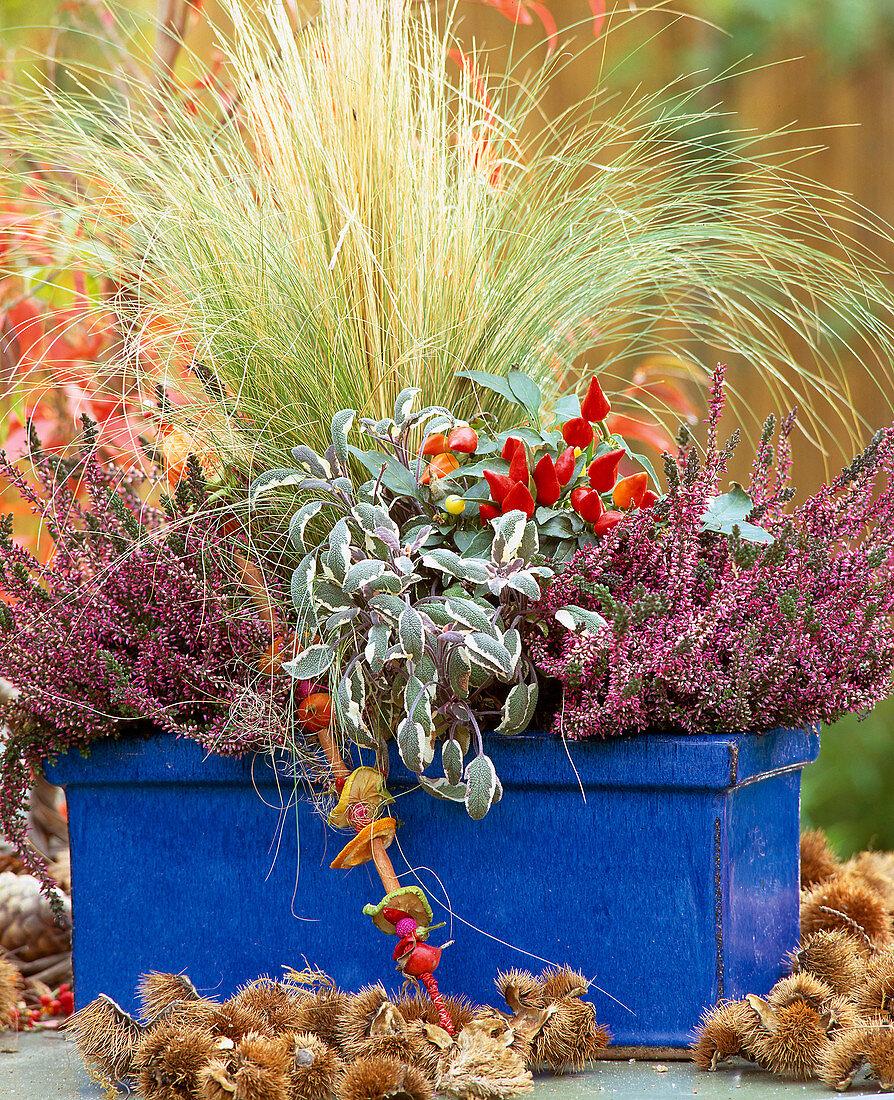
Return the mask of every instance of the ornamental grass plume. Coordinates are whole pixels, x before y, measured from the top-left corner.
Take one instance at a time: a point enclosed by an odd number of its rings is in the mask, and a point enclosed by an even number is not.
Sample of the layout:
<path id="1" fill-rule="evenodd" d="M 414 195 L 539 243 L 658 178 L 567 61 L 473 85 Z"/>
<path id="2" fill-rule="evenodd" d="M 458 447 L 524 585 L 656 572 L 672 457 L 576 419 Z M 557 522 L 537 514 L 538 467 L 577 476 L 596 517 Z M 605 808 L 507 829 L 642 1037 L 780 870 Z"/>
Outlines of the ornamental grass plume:
<path id="1" fill-rule="evenodd" d="M 143 475 L 96 461 L 94 425 L 84 418 L 85 438 L 79 454 L 65 458 L 43 451 L 33 438 L 31 457 L 37 488 L 0 452 L 0 471 L 32 507 L 55 544 L 54 559 L 44 565 L 12 540 L 11 516 L 0 522 L 0 675 L 18 690 L 13 699 L 2 704 L 0 718 L 9 728 L 0 768 L 0 830 L 17 845 L 30 871 L 42 875 L 25 835 L 23 812 L 33 770 L 52 754 L 86 746 L 98 738 L 153 731 L 195 738 L 208 750 L 230 755 L 280 744 L 286 725 L 288 686 L 258 672 L 257 661 L 275 628 L 243 597 L 229 567 L 232 538 L 219 531 L 221 520 L 206 507 L 204 481 L 195 462 L 163 512 L 144 504 L 137 493 Z M 246 695 L 262 698 L 267 720 L 249 729 L 242 725 Z"/>
<path id="2" fill-rule="evenodd" d="M 128 109 L 109 111 L 106 73 L 72 64 L 74 95 L 55 88 L 17 103 L 10 134 L 46 172 L 93 268 L 120 278 L 120 322 L 136 360 L 151 379 L 185 391 L 176 413 L 190 431 L 211 401 L 234 436 L 208 441 L 251 472 L 284 466 L 294 444 L 325 450 L 331 415 L 349 407 L 375 419 L 388 415 L 401 388 L 419 385 L 423 403 L 506 414 L 495 394 L 476 395 L 458 367 L 503 375 L 516 368 L 549 383 L 557 359 L 569 368 L 577 356 L 598 344 L 604 376 L 625 377 L 630 364 L 657 351 L 689 360 L 693 332 L 719 357 L 738 357 L 811 415 L 808 394 L 821 394 L 855 430 L 842 365 L 844 350 L 890 379 L 894 334 L 885 266 L 857 241 L 884 238 L 885 228 L 840 195 L 799 175 L 796 164 L 810 150 L 777 147 L 801 138 L 778 133 L 767 143 L 702 105 L 705 89 L 686 79 L 640 97 L 617 94 L 609 74 L 587 102 L 556 120 L 541 118 L 543 93 L 567 61 L 557 56 L 531 75 L 531 57 L 514 55 L 504 76 L 490 77 L 481 55 L 457 49 L 452 3 L 441 33 L 428 5 L 399 0 L 322 1 L 317 15 L 297 31 L 282 0 L 223 0 L 235 35 L 218 37 L 228 82 L 226 97 L 181 105 L 132 72 L 117 75 Z M 206 365 L 216 394 L 184 377 L 183 339 Z M 169 319 L 170 341 L 150 340 L 152 355 L 139 354 L 159 317 Z M 640 17 L 618 11 L 615 24 Z"/>
<path id="3" fill-rule="evenodd" d="M 723 403 L 723 368 L 714 375 L 707 447 L 703 462 L 684 427 L 678 458 L 664 457 L 669 494 L 651 509 L 634 511 L 592 547 L 582 549 L 552 582 L 540 606 L 546 621 L 563 605 L 575 604 L 601 613 L 606 625 L 575 634 L 552 624 L 546 636 L 532 635 L 529 644 L 538 672 L 558 680 L 565 692 L 552 729 L 568 739 L 678 729 L 691 733 L 760 730 L 834 721 L 845 713 L 864 711 L 892 692 L 894 577 L 894 427 L 879 431 L 865 451 L 834 479 L 788 515 L 784 506 L 791 500 L 789 435 L 795 416 L 784 420 L 774 444 L 772 416 L 764 425 L 746 494 L 738 487 L 722 495 L 721 482 L 737 438 L 719 447 L 718 432 Z M 724 501 L 744 502 L 738 526 L 728 523 L 728 533 L 706 529 L 706 521 Z"/>

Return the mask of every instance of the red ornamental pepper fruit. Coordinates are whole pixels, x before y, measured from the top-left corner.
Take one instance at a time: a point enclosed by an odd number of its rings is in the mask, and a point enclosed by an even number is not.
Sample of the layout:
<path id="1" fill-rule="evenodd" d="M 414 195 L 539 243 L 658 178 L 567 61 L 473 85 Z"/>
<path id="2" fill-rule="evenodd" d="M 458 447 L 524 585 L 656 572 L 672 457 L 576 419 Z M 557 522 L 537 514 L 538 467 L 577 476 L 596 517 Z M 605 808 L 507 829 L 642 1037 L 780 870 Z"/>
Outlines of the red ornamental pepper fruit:
<path id="1" fill-rule="evenodd" d="M 537 463 L 534 469 L 533 476 L 536 492 L 536 503 L 549 507 L 557 502 L 561 494 L 561 487 L 556 472 L 555 464 L 549 454 L 545 454 Z"/>
<path id="2" fill-rule="evenodd" d="M 639 506 L 641 509 L 646 510 L 651 508 L 658 502 L 659 498 L 658 494 L 651 490 L 646 490 L 643 496 Z"/>
<path id="3" fill-rule="evenodd" d="M 530 519 L 535 509 L 535 502 L 526 484 L 516 482 L 502 502 L 502 510 L 504 514 L 514 510 L 522 511 Z"/>
<path id="4" fill-rule="evenodd" d="M 479 437 L 475 430 L 467 426 L 461 426 L 453 429 L 447 436 L 446 445 L 448 450 L 460 453 L 473 454 L 477 449 Z"/>
<path id="5" fill-rule="evenodd" d="M 615 484 L 612 495 L 613 503 L 619 508 L 627 510 L 633 507 L 639 507 L 648 486 L 648 475 L 644 472 L 640 472 L 621 479 Z"/>
<path id="6" fill-rule="evenodd" d="M 590 486 L 600 492 L 608 492 L 612 490 L 615 484 L 620 463 L 625 454 L 624 449 L 617 449 L 598 456 L 589 464 L 588 473 Z"/>
<path id="7" fill-rule="evenodd" d="M 486 523 L 500 515 L 500 510 L 496 507 L 487 503 L 481 503 L 479 506 L 479 517 L 482 523 L 482 524 Z"/>
<path id="8" fill-rule="evenodd" d="M 594 533 L 597 535 L 604 535 L 624 519 L 623 513 L 613 510 L 608 510 L 594 523 Z"/>
<path id="9" fill-rule="evenodd" d="M 435 456 L 428 465 L 420 478 L 420 484 L 425 484 L 429 482 L 432 476 L 440 478 L 445 476 L 451 473 L 459 467 L 459 461 L 451 454 L 445 452 Z"/>
<path id="10" fill-rule="evenodd" d="M 599 493 L 592 488 L 580 487 L 571 492 L 571 502 L 572 506 L 586 522 L 594 523 L 601 517 L 606 509 Z"/>
<path id="11" fill-rule="evenodd" d="M 501 505 L 512 487 L 512 482 L 510 478 L 505 475 L 490 471 L 484 470 L 482 475 L 487 482 L 490 489 L 491 497 L 496 504 Z"/>
<path id="12" fill-rule="evenodd" d="M 610 406 L 595 375 L 594 375 L 589 384 L 587 392 L 581 403 L 581 417 L 590 422 L 594 423 L 604 420 L 610 411 Z"/>
<path id="13" fill-rule="evenodd" d="M 575 466 L 574 447 L 567 447 L 558 457 L 555 463 L 555 472 L 560 486 L 566 485 L 570 480 L 573 474 Z"/>
<path id="14" fill-rule="evenodd" d="M 562 427 L 561 434 L 566 444 L 572 448 L 577 447 L 582 450 L 588 447 L 594 439 L 594 433 L 591 424 L 580 416 L 567 421 Z"/>
<path id="15" fill-rule="evenodd" d="M 444 453 L 446 449 L 446 437 L 444 433 L 433 433 L 426 439 L 421 452 L 424 456 L 435 456 Z"/>
<path id="16" fill-rule="evenodd" d="M 505 441 L 501 453 L 501 457 L 510 462 L 515 453 L 516 449 L 522 443 L 518 438 L 509 436 Z"/>
<path id="17" fill-rule="evenodd" d="M 515 445 L 514 450 L 511 456 L 508 477 L 512 481 L 527 485 L 529 480 L 529 472 L 526 453 L 524 445 L 521 441 L 517 439 L 513 441 Z"/>

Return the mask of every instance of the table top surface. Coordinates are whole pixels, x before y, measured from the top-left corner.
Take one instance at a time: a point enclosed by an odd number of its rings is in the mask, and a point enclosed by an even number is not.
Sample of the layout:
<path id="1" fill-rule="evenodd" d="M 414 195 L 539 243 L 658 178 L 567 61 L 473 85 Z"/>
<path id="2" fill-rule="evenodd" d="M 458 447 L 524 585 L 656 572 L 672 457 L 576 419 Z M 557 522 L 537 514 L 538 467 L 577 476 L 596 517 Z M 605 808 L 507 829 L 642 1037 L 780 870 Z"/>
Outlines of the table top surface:
<path id="1" fill-rule="evenodd" d="M 559 1077 L 537 1075 L 532 1100 L 587 1100 L 604 1096 L 624 1100 L 657 1100 L 697 1096 L 702 1100 L 772 1100 L 837 1096 L 819 1082 L 800 1082 L 774 1077 L 744 1063 L 722 1067 L 712 1074 L 701 1071 L 686 1061 L 599 1061 L 581 1073 Z M 104 1091 L 89 1079 L 72 1043 L 54 1032 L 8 1033 L 0 1034 L 0 1098 L 6 1100 L 102 1100 Z M 859 1077 L 846 1096 L 879 1095 L 877 1083 Z"/>

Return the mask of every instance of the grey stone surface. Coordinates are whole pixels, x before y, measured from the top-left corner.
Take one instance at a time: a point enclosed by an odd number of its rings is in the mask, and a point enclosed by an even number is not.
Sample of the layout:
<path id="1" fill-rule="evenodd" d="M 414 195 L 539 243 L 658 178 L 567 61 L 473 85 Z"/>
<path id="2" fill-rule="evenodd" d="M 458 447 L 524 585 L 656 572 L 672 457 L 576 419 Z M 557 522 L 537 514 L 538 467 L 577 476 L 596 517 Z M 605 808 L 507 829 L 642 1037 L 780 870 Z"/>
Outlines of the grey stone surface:
<path id="1" fill-rule="evenodd" d="M 684 1062 L 614 1062 L 598 1062 L 583 1073 L 562 1077 L 538 1076 L 532 1100 L 599 1100 L 603 1097 L 615 1100 L 678 1100 L 695 1096 L 702 1100 L 809 1100 L 838 1095 L 816 1082 L 806 1083 L 782 1080 L 745 1065 L 722 1068 L 712 1074 L 707 1074 Z M 102 1100 L 103 1091 L 88 1078 L 71 1044 L 60 1035 L 49 1033 L 0 1034 L 0 1099 L 10 1100 Z M 880 1095 L 876 1083 L 859 1079 L 847 1095 Z"/>

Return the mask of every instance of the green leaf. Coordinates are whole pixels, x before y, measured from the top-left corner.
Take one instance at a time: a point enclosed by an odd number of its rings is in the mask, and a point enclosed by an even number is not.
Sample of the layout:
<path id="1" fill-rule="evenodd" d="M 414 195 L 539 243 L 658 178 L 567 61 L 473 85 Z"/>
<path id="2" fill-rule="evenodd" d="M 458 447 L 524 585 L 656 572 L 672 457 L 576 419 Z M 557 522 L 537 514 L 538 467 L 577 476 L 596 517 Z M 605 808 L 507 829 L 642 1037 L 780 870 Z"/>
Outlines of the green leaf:
<path id="1" fill-rule="evenodd" d="M 335 649 L 329 646 L 320 644 L 310 646 L 293 659 L 282 664 L 282 669 L 295 679 L 304 680 L 316 680 L 323 676 L 332 665 L 335 655 Z"/>
<path id="2" fill-rule="evenodd" d="M 529 414 L 534 422 L 538 422 L 540 408 L 543 400 L 540 388 L 527 374 L 517 371 L 508 371 L 507 378 L 510 388 L 518 403 L 522 405 Z"/>
<path id="3" fill-rule="evenodd" d="M 523 570 L 510 575 L 507 579 L 507 586 L 534 601 L 539 600 L 541 596 L 541 589 L 535 577 L 529 572 Z"/>
<path id="4" fill-rule="evenodd" d="M 452 783 L 446 778 L 431 779 L 425 776 L 419 776 L 419 782 L 422 787 L 436 798 L 444 799 L 461 803 L 465 801 L 467 793 L 467 784 L 460 782 Z"/>
<path id="5" fill-rule="evenodd" d="M 501 723 L 496 732 L 502 734 L 510 735 L 524 730 L 532 717 L 537 697 L 537 684 L 530 685 L 523 683 L 517 683 L 509 692 L 503 706 Z"/>
<path id="6" fill-rule="evenodd" d="M 333 527 L 329 535 L 329 550 L 324 559 L 325 564 L 338 582 L 343 582 L 350 564 L 351 534 L 346 520 L 342 517 Z"/>
<path id="7" fill-rule="evenodd" d="M 492 635 L 481 632 L 473 632 L 465 638 L 465 646 L 473 661 L 481 667 L 503 678 L 510 676 L 514 669 L 514 663 L 511 655 L 504 645 L 495 639 Z"/>
<path id="8" fill-rule="evenodd" d="M 493 608 L 486 604 L 481 604 L 468 599 L 452 596 L 446 599 L 447 613 L 459 624 L 471 630 L 484 631 L 496 638 L 500 632 L 492 623 L 490 617 L 493 613 Z"/>
<path id="9" fill-rule="evenodd" d="M 408 606 L 401 615 L 398 624 L 399 638 L 404 649 L 414 661 L 419 661 L 423 654 L 425 642 L 425 631 L 421 617 L 414 607 Z"/>
<path id="10" fill-rule="evenodd" d="M 396 400 L 393 414 L 393 418 L 397 427 L 401 427 L 411 415 L 416 399 L 421 392 L 420 388 L 408 387 L 401 390 Z"/>
<path id="11" fill-rule="evenodd" d="M 305 615 L 313 602 L 314 592 L 314 583 L 316 572 L 316 559 L 312 553 L 305 556 L 292 573 L 290 585 L 291 598 L 296 611 L 301 615 Z"/>
<path id="12" fill-rule="evenodd" d="M 512 389 L 507 378 L 479 370 L 457 371 L 455 377 L 468 378 L 483 387 L 499 394 L 512 404 L 517 405 L 521 404 Z"/>
<path id="13" fill-rule="evenodd" d="M 409 469 L 402 464 L 393 456 L 377 450 L 365 451 L 349 444 L 348 449 L 366 468 L 374 478 L 378 478 L 381 472 L 383 484 L 396 496 L 409 496 L 415 498 L 419 495 L 415 478 Z"/>
<path id="14" fill-rule="evenodd" d="M 364 587 L 382 576 L 386 569 L 385 563 L 375 559 L 367 559 L 355 563 L 347 570 L 342 584 L 343 590 L 347 593 L 352 594 L 359 591 Z"/>
<path id="15" fill-rule="evenodd" d="M 444 742 L 442 748 L 442 764 L 445 777 L 449 784 L 456 785 L 460 783 L 462 776 L 463 752 L 461 747 L 456 740 L 449 739 Z"/>
<path id="16" fill-rule="evenodd" d="M 507 565 L 517 557 L 524 535 L 527 522 L 525 514 L 518 510 L 513 510 L 493 520 L 493 525 L 495 533 L 491 552 L 492 560 L 495 565 Z"/>
<path id="17" fill-rule="evenodd" d="M 410 770 L 417 774 L 423 771 L 433 761 L 434 751 L 431 745 L 430 736 L 426 732 L 421 723 L 406 718 L 398 725 L 397 736 L 398 749 L 403 761 Z"/>
<path id="18" fill-rule="evenodd" d="M 729 535 L 733 533 L 733 526 L 738 527 L 741 538 L 750 541 L 767 544 L 774 542 L 774 536 L 759 526 L 746 521 L 745 517 L 752 511 L 754 504 L 748 494 L 738 484 L 734 484 L 727 493 L 709 498 L 707 511 L 702 516 L 703 529 Z"/>
<path id="19" fill-rule="evenodd" d="M 306 474 L 302 471 L 290 468 L 277 468 L 261 474 L 252 482 L 249 491 L 249 502 L 254 505 L 261 496 L 287 486 L 296 486 L 305 480 Z"/>
<path id="20" fill-rule="evenodd" d="M 323 501 L 312 501 L 301 506 L 297 512 L 292 515 L 289 526 L 289 537 L 294 546 L 303 553 L 308 549 L 304 540 L 304 533 L 309 522 L 323 507 Z"/>
<path id="21" fill-rule="evenodd" d="M 596 612 L 573 605 L 567 605 L 554 612 L 556 621 L 575 633 L 581 630 L 593 632 L 608 625 L 605 619 Z"/>
<path id="22" fill-rule="evenodd" d="M 557 400 L 555 404 L 555 415 L 558 422 L 563 423 L 568 420 L 577 418 L 581 416 L 581 405 L 579 396 L 573 393 L 564 395 Z"/>
<path id="23" fill-rule="evenodd" d="M 368 606 L 379 613 L 396 627 L 400 617 L 408 605 L 406 601 L 388 592 L 384 592 L 376 595 L 369 600 Z"/>
<path id="24" fill-rule="evenodd" d="M 422 564 L 428 568 L 448 574 L 458 579 L 477 584 L 484 583 L 488 580 L 490 573 L 486 563 L 480 559 L 462 558 L 453 551 L 446 548 L 438 548 L 430 551 L 422 556 Z"/>
<path id="25" fill-rule="evenodd" d="M 356 410 L 346 409 L 336 413 L 331 420 L 331 433 L 332 443 L 338 458 L 343 473 L 347 474 L 349 467 L 349 455 L 347 439 L 349 431 L 354 421 Z"/>
<path id="26" fill-rule="evenodd" d="M 362 739 L 368 742 L 370 735 L 364 721 L 364 711 L 366 700 L 366 688 L 360 665 L 355 665 L 339 682 L 336 694 L 339 719 L 345 731 L 352 740 Z"/>
<path id="27" fill-rule="evenodd" d="M 476 533 L 474 538 L 463 553 L 462 557 L 475 557 L 479 558 L 490 557 L 494 534 L 493 527 L 489 524 L 480 531 Z"/>
<path id="28" fill-rule="evenodd" d="M 375 624 L 370 629 L 367 642 L 364 651 L 364 657 L 374 678 L 380 676 L 384 667 L 384 658 L 390 644 L 391 636 L 391 630 L 386 624 Z"/>
<path id="29" fill-rule="evenodd" d="M 331 480 L 336 474 L 328 461 L 311 448 L 302 444 L 292 448 L 292 454 L 297 464 L 315 478 L 327 481 Z"/>
<path id="30" fill-rule="evenodd" d="M 461 646 L 456 646 L 450 651 L 447 662 L 447 677 L 450 688 L 461 698 L 467 698 L 469 694 L 471 674 L 471 661 L 467 652 Z"/>
<path id="31" fill-rule="evenodd" d="M 467 786 L 465 801 L 467 811 L 473 820 L 479 820 L 485 817 L 494 802 L 498 801 L 502 792 L 494 765 L 488 756 L 482 753 L 467 765 L 465 777 Z"/>

